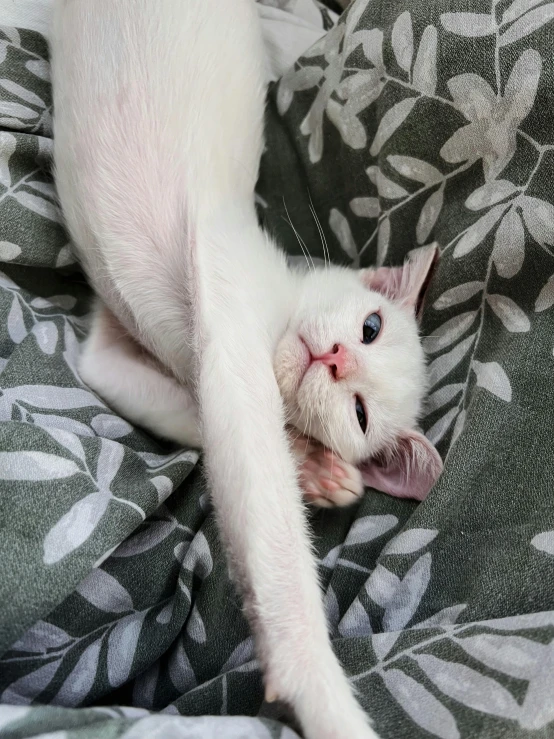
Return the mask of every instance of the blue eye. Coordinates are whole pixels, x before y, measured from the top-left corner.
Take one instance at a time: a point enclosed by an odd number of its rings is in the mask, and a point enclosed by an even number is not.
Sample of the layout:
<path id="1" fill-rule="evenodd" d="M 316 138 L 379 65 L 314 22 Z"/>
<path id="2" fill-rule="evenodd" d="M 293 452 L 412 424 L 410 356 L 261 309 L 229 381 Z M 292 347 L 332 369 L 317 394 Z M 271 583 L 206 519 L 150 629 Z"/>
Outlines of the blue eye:
<path id="1" fill-rule="evenodd" d="M 377 313 L 373 313 L 366 318 L 363 327 L 363 344 L 370 344 L 376 339 L 380 332 L 382 323 L 380 315 Z"/>
<path id="2" fill-rule="evenodd" d="M 356 408 L 356 412 L 359 424 L 362 431 L 365 434 L 367 427 L 367 419 L 364 407 L 359 397 L 357 395 L 355 398 Z"/>

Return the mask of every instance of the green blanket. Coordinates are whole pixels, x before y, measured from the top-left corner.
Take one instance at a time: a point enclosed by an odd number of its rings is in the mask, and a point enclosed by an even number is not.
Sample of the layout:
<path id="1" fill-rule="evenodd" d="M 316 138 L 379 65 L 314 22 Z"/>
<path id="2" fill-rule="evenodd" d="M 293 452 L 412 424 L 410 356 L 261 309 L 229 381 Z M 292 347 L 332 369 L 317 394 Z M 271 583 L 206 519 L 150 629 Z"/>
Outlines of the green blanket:
<path id="1" fill-rule="evenodd" d="M 423 426 L 445 459 L 445 472 L 424 504 L 395 499 L 369 489 L 358 508 L 311 514 L 331 632 L 337 652 L 383 739 L 554 737 L 554 391 L 554 56 L 554 3 L 529 0 L 474 1 L 471 13 L 465 0 L 356 0 L 326 36 L 268 93 L 267 140 L 258 190 L 259 217 L 293 256 L 301 254 L 286 213 L 315 256 L 323 256 L 320 236 L 309 209 L 312 200 L 335 262 L 398 264 L 415 245 L 437 240 L 443 253 L 427 301 L 422 327 L 432 383 Z M 76 368 L 77 347 L 85 334 L 90 292 L 70 253 L 49 174 L 51 102 L 46 41 L 36 33 L 1 27 L 0 50 L 0 408 L 0 736 L 11 739 L 40 736 L 58 739 L 184 737 L 290 738 L 297 735 L 278 720 L 287 714 L 264 705 L 261 679 L 239 597 L 230 583 L 197 453 L 171 448 L 117 416 L 80 381 Z"/>

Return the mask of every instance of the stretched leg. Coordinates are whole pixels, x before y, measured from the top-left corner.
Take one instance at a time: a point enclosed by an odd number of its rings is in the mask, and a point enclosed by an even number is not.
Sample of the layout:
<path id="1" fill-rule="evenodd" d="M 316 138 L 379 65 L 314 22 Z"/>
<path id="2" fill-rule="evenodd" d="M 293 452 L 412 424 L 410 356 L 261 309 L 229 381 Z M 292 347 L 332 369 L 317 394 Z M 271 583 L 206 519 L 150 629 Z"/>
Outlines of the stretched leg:
<path id="1" fill-rule="evenodd" d="M 160 436 L 184 445 L 197 447 L 201 445 L 197 407 L 189 392 L 175 380 L 163 372 L 155 360 L 139 346 L 110 311 L 98 301 L 89 336 L 86 341 L 80 359 L 79 369 L 82 380 L 101 396 L 116 410 L 133 423 L 144 427 Z"/>

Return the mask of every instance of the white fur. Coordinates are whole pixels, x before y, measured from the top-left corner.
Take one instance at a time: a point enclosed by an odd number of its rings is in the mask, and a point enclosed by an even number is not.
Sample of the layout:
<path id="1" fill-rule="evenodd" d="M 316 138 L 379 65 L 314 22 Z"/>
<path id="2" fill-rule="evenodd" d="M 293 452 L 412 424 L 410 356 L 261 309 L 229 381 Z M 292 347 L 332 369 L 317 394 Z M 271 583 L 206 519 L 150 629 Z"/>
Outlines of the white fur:
<path id="1" fill-rule="evenodd" d="M 424 386 L 423 361 L 413 314 L 366 286 L 361 275 L 337 268 L 303 276 L 288 269 L 284 258 L 258 226 L 252 199 L 262 146 L 263 106 L 263 51 L 253 0 L 57 0 L 52 40 L 56 181 L 67 224 L 85 269 L 101 299 L 81 363 L 82 378 L 129 418 L 181 443 L 202 443 L 220 528 L 250 616 L 269 694 L 290 702 L 308 739 L 369 739 L 374 736 L 331 648 L 305 519 L 295 464 L 285 429 L 286 420 L 335 449 L 347 461 L 356 462 L 394 443 L 397 434 L 415 424 Z M 314 352 L 326 352 L 337 340 L 347 346 L 353 370 L 347 382 L 335 383 L 324 365 L 313 365 L 300 386 L 299 330 L 306 333 Z M 374 346 L 359 344 L 364 317 L 378 308 L 384 316 L 384 330 Z M 359 431 L 352 394 L 365 394 L 372 424 L 366 437 Z"/>

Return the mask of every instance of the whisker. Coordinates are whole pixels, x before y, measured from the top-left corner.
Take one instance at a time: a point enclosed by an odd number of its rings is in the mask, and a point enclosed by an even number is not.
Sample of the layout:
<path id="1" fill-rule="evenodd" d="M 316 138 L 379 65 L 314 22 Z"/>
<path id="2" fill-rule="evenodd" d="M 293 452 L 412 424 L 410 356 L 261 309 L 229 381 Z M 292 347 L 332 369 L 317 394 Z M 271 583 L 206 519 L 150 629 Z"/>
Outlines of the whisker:
<path id="1" fill-rule="evenodd" d="M 327 242 L 325 236 L 321 223 L 316 213 L 311 194 L 308 188 L 308 194 L 310 202 L 310 209 L 315 222 L 319 232 L 322 243 L 324 256 L 324 261 L 327 267 L 330 267 L 330 255 Z"/>
<path id="2" fill-rule="evenodd" d="M 309 268 L 310 268 L 310 261 L 312 270 L 315 271 L 315 265 L 307 247 L 304 241 L 300 236 L 297 230 L 293 224 L 288 211 L 285 200 L 283 195 L 283 203 L 288 220 L 289 225 L 291 226 L 299 244 L 301 248 Z M 308 263 L 308 256 L 310 260 Z M 286 222 L 288 221 L 283 218 Z"/>

